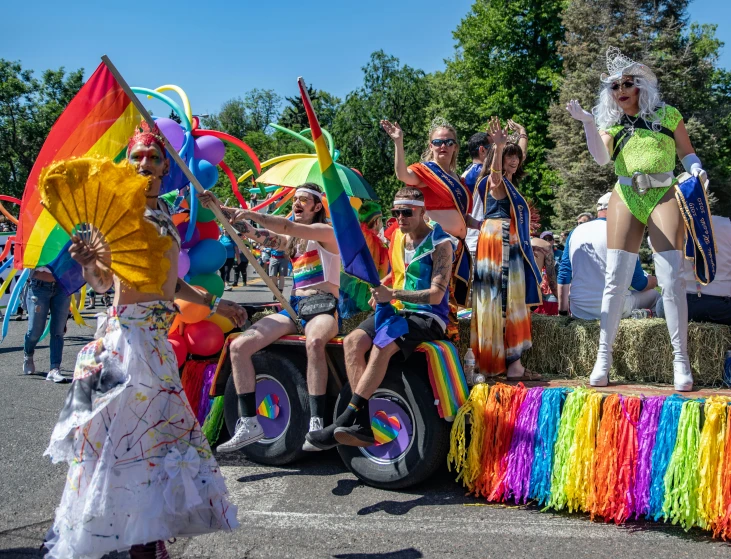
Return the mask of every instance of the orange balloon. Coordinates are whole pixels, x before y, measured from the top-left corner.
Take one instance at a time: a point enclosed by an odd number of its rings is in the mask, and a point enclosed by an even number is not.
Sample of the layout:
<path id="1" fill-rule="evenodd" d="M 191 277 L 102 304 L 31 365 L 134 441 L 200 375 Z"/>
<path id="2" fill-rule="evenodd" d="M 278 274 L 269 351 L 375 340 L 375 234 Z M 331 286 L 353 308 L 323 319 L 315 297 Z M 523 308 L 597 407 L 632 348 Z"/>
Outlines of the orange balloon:
<path id="1" fill-rule="evenodd" d="M 189 221 L 189 214 L 184 212 L 172 215 L 172 221 L 176 226 L 182 223 Z"/>
<path id="2" fill-rule="evenodd" d="M 179 317 L 181 322 L 190 324 L 198 322 L 207 318 L 210 313 L 210 308 L 205 305 L 197 304 L 181 300 L 176 300 L 176 303 L 180 309 Z"/>

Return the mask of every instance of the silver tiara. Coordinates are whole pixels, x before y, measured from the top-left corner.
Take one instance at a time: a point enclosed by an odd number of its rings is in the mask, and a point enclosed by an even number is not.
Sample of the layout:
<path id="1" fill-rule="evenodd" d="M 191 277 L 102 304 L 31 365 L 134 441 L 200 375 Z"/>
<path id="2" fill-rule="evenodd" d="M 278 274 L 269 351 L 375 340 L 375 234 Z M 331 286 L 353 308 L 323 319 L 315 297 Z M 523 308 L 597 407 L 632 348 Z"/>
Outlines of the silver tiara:
<path id="1" fill-rule="evenodd" d="M 439 116 L 434 118 L 431 122 L 429 130 L 430 135 L 434 130 L 441 128 L 454 128 L 449 121 L 443 117 Z"/>
<path id="2" fill-rule="evenodd" d="M 602 82 L 609 83 L 620 78 L 622 76 L 638 76 L 646 79 L 654 84 L 657 84 L 657 76 L 645 65 L 635 61 L 623 54 L 618 47 L 611 46 L 606 50 L 606 62 L 608 73 L 602 73 L 601 78 Z"/>
<path id="3" fill-rule="evenodd" d="M 618 47 L 611 46 L 606 52 L 606 59 L 607 69 L 610 76 L 621 74 L 624 69 L 637 63 L 622 53 Z"/>

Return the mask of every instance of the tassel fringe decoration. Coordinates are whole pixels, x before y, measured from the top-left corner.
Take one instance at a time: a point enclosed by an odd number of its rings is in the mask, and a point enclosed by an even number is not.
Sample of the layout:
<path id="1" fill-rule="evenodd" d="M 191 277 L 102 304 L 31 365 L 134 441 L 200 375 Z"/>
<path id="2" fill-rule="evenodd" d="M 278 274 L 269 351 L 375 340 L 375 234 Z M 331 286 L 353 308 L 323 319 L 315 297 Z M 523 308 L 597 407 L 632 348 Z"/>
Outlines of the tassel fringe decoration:
<path id="1" fill-rule="evenodd" d="M 551 486 L 554 457 L 554 450 L 557 438 L 561 416 L 561 412 L 567 393 L 563 388 L 550 388 L 543 391 L 536 429 L 534 459 L 531 474 L 529 498 L 536 500 L 541 506 L 546 505 L 551 495 Z"/>
<path id="2" fill-rule="evenodd" d="M 495 502 L 511 500 L 520 505 L 535 500 L 541 507 L 590 513 L 591 518 L 621 524 L 633 517 L 669 521 L 689 530 L 692 526 L 712 530 L 715 537 L 731 540 L 731 397 L 715 396 L 705 400 L 689 400 L 677 395 L 644 398 L 614 394 L 605 396 L 591 389 L 535 388 L 528 390 L 521 384 L 510 386 L 499 383 L 491 387 L 481 383 L 473 388 L 468 400 L 458 411 L 451 431 L 448 464 L 469 492 Z M 203 427 L 206 437 L 219 403 L 222 416 L 222 399 L 217 397 Z M 467 434 L 467 423 L 471 423 L 470 438 Z"/>
<path id="3" fill-rule="evenodd" d="M 534 460 L 535 437 L 538 423 L 539 412 L 541 407 L 543 388 L 539 387 L 528 390 L 518 413 L 518 418 L 515 424 L 513 437 L 508 455 L 508 460 L 506 480 L 506 499 L 513 498 L 516 503 L 526 503 L 529 497 L 532 468 Z"/>
<path id="4" fill-rule="evenodd" d="M 455 470 L 458 474 L 456 481 L 462 480 L 463 484 L 469 492 L 473 492 L 476 480 L 480 473 L 480 462 L 482 454 L 482 442 L 484 438 L 484 411 L 486 407 L 490 387 L 486 384 L 478 384 L 473 387 L 467 402 L 459 409 L 452 426 L 450 437 L 450 449 L 447 460 L 450 472 L 453 464 Z M 471 420 L 470 447 L 466 446 L 466 425 L 468 420 Z"/>
<path id="5" fill-rule="evenodd" d="M 551 488 L 551 497 L 546 506 L 560 511 L 566 506 L 568 498 L 566 489 L 570 476 L 570 453 L 574 438 L 577 424 L 589 392 L 586 388 L 577 388 L 567 396 L 559 427 L 558 435 L 554 451 L 554 459 Z"/>
<path id="6" fill-rule="evenodd" d="M 678 432 L 676 442 L 664 480 L 665 488 L 665 498 L 663 506 L 663 514 L 674 524 L 679 524 L 687 531 L 698 522 L 699 518 L 697 506 L 698 474 L 697 466 L 700 435 L 700 420 L 701 402 L 692 400 L 683 403 L 678 426 Z"/>
<path id="7" fill-rule="evenodd" d="M 210 412 L 208 414 L 202 426 L 202 432 L 206 437 L 211 447 L 213 447 L 217 442 L 219 438 L 221 429 L 224 423 L 224 396 L 217 396 L 213 401 Z"/>
<path id="8" fill-rule="evenodd" d="M 602 395 L 596 392 L 592 392 L 588 394 L 577 423 L 573 442 L 569 454 L 569 473 L 566 488 L 567 505 L 570 512 L 582 510 L 587 511 L 591 509 L 591 497 L 594 485 L 594 458 L 597 433 L 601 408 Z"/>
<path id="9" fill-rule="evenodd" d="M 650 506 L 651 466 L 652 452 L 655 445 L 660 415 L 665 399 L 662 395 L 646 399 L 643 404 L 638 429 L 638 456 L 634 496 L 634 511 L 635 517 L 649 514 Z"/>

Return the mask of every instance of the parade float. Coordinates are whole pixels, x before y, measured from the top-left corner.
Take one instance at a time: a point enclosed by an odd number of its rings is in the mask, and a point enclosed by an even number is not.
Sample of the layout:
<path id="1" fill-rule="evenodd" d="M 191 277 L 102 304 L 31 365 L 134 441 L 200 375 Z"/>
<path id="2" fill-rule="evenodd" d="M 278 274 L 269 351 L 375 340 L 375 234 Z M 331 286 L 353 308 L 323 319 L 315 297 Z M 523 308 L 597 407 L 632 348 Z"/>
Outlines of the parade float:
<path id="1" fill-rule="evenodd" d="M 469 492 L 493 502 L 535 503 L 549 509 L 587 512 L 594 519 L 619 523 L 637 517 L 711 530 L 718 538 L 731 536 L 731 421 L 729 392 L 721 389 L 724 352 L 731 344 L 731 328 L 692 323 L 689 328 L 689 354 L 700 390 L 682 397 L 672 392 L 667 332 L 660 320 L 624 320 L 618 335 L 610 387 L 592 390 L 582 386 L 597 350 L 598 324 L 561 317 L 533 316 L 534 347 L 526 356 L 526 365 L 545 376 L 544 382 L 509 384 L 491 380 L 468 391 L 460 362 L 469 341 L 469 317 L 462 315 L 459 340 L 424 345 L 406 361 L 393 358 L 386 379 L 368 404 L 378 443 L 370 448 L 338 447 L 345 464 L 363 482 L 386 489 L 406 488 L 426 479 L 446 462 Z M 176 153 L 167 183 L 171 202 L 180 210 L 176 218 L 183 241 L 181 275 L 200 288 L 219 295 L 223 285 L 214 276 L 222 255 L 214 216 L 198 206 L 194 192 L 216 183 L 219 168 L 229 179 L 234 197 L 245 207 L 239 184 L 259 178 L 251 187 L 267 196 L 263 204 L 278 204 L 278 210 L 297 181 L 312 180 L 324 186 L 334 223 L 358 204 L 355 191 L 345 192 L 343 184 L 360 181 L 354 172 L 336 165 L 334 144 L 320 128 L 311 109 L 311 131 L 298 134 L 317 153 L 293 154 L 261 163 L 241 140 L 201 128 L 183 91 L 173 85 L 154 89 L 134 88 L 139 95 L 151 95 L 167 104 L 182 122 L 157 120 Z M 187 398 L 212 446 L 233 429 L 237 416 L 228 345 L 238 334 L 232 326 L 193 305 L 181 304 L 181 312 L 170 333 Z M 257 374 L 256 403 L 266 438 L 241 450 L 249 460 L 281 466 L 300 458 L 309 419 L 304 336 L 286 336 L 252 357 Z M 3 335 L 31 268 L 58 263 L 69 238 L 44 212 L 33 187 L 23 196 L 14 267 L 22 272 L 10 295 Z M 83 130 L 85 142 L 71 142 L 69 132 L 78 128 L 67 109 L 56 124 L 38 158 L 50 164 L 59 157 L 101 155 L 93 150 L 105 145 L 107 158 L 123 158 L 125 142 L 140 119 L 118 120 L 116 128 Z M 349 400 L 341 336 L 328 343 L 328 391 L 334 415 L 341 412 Z M 249 169 L 238 179 L 223 161 L 227 145 L 244 153 Z M 247 306 L 253 320 L 273 310 L 265 304 Z M 343 335 L 357 326 L 360 316 L 345 322 Z M 162 92 L 171 90 L 179 94 L 183 108 Z M 286 304 L 272 283 L 267 281 L 282 305 Z M 345 239 L 363 249 L 358 236 Z M 333 175 L 341 190 L 331 191 Z M 273 176 L 261 178 L 266 167 Z"/>

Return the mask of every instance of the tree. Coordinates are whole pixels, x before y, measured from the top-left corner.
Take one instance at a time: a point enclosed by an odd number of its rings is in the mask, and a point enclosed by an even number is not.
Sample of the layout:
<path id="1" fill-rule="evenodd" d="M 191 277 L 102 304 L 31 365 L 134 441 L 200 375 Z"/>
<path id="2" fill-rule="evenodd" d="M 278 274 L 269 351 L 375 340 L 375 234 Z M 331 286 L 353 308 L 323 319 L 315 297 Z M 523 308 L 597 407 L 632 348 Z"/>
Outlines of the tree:
<path id="1" fill-rule="evenodd" d="M 281 97 L 272 90 L 267 90 L 253 89 L 246 94 L 244 98 L 244 106 L 248 115 L 250 130 L 262 132 L 272 122 L 276 121 L 279 117 L 279 109 L 282 102 Z"/>
<path id="2" fill-rule="evenodd" d="M 179 124 L 183 123 L 181 119 L 175 111 L 171 109 L 170 113 L 167 118 L 173 120 Z"/>
<path id="3" fill-rule="evenodd" d="M 457 128 L 463 145 L 472 134 L 484 130 L 490 117 L 498 116 L 504 123 L 509 117 L 525 126 L 530 137 L 526 165 L 527 175 L 520 188 L 536 205 L 545 219 L 550 216 L 555 174 L 546 164 L 546 151 L 554 146 L 548 135 L 547 110 L 556 99 L 560 82 L 561 62 L 557 47 L 564 38 L 560 17 L 564 2 L 560 0 L 477 0 L 454 33 L 457 50 L 455 56 L 447 61 L 446 69 L 433 75 L 430 114 L 444 116 Z M 460 153 L 461 164 L 466 165 L 469 161 L 467 150 L 463 148 Z"/>
<path id="4" fill-rule="evenodd" d="M 715 213 L 728 212 L 731 205 L 731 191 L 729 173 L 731 146 L 729 142 L 731 103 L 728 93 L 731 80 L 728 73 L 716 68 L 721 42 L 715 39 L 715 26 L 688 25 L 687 8 L 688 0 L 617 0 L 608 3 L 595 0 L 572 0 L 563 16 L 567 41 L 558 49 L 562 56 L 564 77 L 558 101 L 550 109 L 550 134 L 555 143 L 550 155 L 550 163 L 560 176 L 556 201 L 554 223 L 555 227 L 571 227 L 577 214 L 592 209 L 598 198 L 613 187 L 616 181 L 612 164 L 599 168 L 588 153 L 581 125 L 570 117 L 564 108 L 568 99 L 578 99 L 587 110 L 595 103 L 600 84 L 599 75 L 606 70 L 604 53 L 609 45 L 616 45 L 629 56 L 650 65 L 657 75 L 664 100 L 679 109 L 684 118 L 692 141 L 712 180 L 712 191 L 716 198 Z"/>
<path id="5" fill-rule="evenodd" d="M 18 197 L 22 196 L 26 181 L 38 154 L 53 125 L 63 110 L 83 84 L 83 68 L 67 74 L 63 67 L 56 70 L 46 70 L 40 79 L 33 78 L 33 71 L 23 69 L 20 63 L 0 59 L 0 190 L 4 193 Z"/>
<path id="6" fill-rule="evenodd" d="M 332 128 L 332 132 L 341 155 L 341 163 L 357 168 L 375 189 L 381 200 L 388 205 L 401 184 L 394 176 L 393 163 L 393 142 L 379 127 L 379 120 L 386 118 L 399 123 L 404 131 L 406 157 L 409 162 L 416 162 L 427 143 L 428 120 L 426 109 L 429 103 L 429 89 L 425 72 L 400 64 L 398 59 L 380 50 L 372 54 L 369 63 L 363 67 L 364 77 L 363 86 L 348 95 L 345 101 L 336 113 Z"/>
<path id="7" fill-rule="evenodd" d="M 325 91 L 315 89 L 312 85 L 308 85 L 307 90 L 309 98 L 318 117 L 318 120 L 322 128 L 330 129 L 333 123 L 336 114 L 341 104 L 341 100 Z M 285 97 L 285 101 L 289 104 L 283 110 L 278 123 L 282 126 L 297 131 L 309 128 L 309 124 L 302 100 L 302 96 L 298 95 L 293 97 Z"/>

